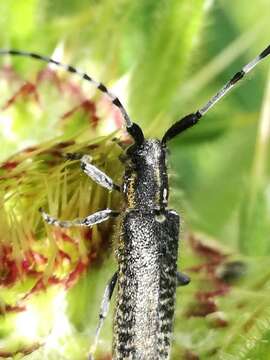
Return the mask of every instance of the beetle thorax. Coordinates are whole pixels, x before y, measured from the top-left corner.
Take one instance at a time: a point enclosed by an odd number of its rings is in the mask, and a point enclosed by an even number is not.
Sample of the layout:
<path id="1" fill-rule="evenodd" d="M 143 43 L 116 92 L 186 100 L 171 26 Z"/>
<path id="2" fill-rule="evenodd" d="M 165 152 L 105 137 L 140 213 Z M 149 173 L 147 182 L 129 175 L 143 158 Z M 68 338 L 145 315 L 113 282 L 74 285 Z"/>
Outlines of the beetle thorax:
<path id="1" fill-rule="evenodd" d="M 147 139 L 139 146 L 135 144 L 128 149 L 127 154 L 129 159 L 124 176 L 123 190 L 126 196 L 127 208 L 150 209 L 162 210 L 162 209 L 166 208 L 168 200 L 168 180 L 166 164 L 166 150 L 162 145 L 160 141 L 155 139 Z"/>

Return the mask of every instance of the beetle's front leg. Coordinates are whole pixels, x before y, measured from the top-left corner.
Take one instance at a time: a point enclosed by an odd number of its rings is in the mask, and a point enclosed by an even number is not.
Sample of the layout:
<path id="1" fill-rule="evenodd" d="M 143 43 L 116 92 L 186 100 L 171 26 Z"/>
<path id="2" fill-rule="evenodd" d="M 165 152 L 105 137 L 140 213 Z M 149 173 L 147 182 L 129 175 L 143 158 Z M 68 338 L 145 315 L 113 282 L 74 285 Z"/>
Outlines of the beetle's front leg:
<path id="1" fill-rule="evenodd" d="M 106 188 L 110 191 L 115 190 L 120 191 L 120 186 L 115 184 L 111 178 L 92 164 L 91 163 L 91 157 L 88 155 L 83 155 L 81 159 L 81 167 L 84 172 L 94 181 L 98 184 L 105 188 Z"/>

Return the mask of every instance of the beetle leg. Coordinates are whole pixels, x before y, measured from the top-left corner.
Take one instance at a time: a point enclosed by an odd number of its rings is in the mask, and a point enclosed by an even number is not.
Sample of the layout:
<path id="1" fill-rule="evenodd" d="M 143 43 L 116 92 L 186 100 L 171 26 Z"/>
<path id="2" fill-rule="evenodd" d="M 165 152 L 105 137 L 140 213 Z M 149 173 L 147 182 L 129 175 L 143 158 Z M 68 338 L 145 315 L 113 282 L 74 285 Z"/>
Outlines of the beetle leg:
<path id="1" fill-rule="evenodd" d="M 177 286 L 184 286 L 189 284 L 190 282 L 190 277 L 187 275 L 178 271 L 177 272 L 176 276 L 177 280 Z"/>
<path id="2" fill-rule="evenodd" d="M 81 160 L 81 158 L 82 158 L 84 154 L 80 153 L 65 153 L 64 156 L 67 160 Z"/>
<path id="3" fill-rule="evenodd" d="M 114 274 L 107 284 L 104 292 L 103 296 L 99 313 L 99 320 L 98 325 L 96 329 L 95 336 L 94 344 L 91 347 L 89 354 L 88 360 L 94 360 L 93 354 L 94 354 L 96 349 L 100 332 L 106 317 L 108 313 L 110 302 L 116 283 L 118 275 L 118 272 L 115 272 Z"/>
<path id="4" fill-rule="evenodd" d="M 95 166 L 91 164 L 91 157 L 88 155 L 83 155 L 81 159 L 81 167 L 84 172 L 94 181 L 98 184 L 105 188 L 106 188 L 111 191 L 114 190 L 120 191 L 120 186 L 115 184 L 111 178 Z"/>
<path id="5" fill-rule="evenodd" d="M 48 214 L 42 209 L 40 209 L 43 218 L 48 224 L 60 227 L 67 228 L 72 227 L 83 226 L 90 227 L 94 225 L 102 222 L 119 215 L 119 213 L 120 212 L 109 209 L 102 210 L 81 219 L 69 220 L 60 220 Z"/>

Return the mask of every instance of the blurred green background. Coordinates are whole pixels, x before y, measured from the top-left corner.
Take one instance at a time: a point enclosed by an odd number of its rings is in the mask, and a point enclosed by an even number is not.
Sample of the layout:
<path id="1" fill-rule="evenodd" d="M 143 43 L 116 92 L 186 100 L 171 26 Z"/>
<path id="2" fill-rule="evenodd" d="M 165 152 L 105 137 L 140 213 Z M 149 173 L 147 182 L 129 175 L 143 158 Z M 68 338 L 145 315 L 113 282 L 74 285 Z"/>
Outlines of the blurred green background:
<path id="1" fill-rule="evenodd" d="M 267 58 L 229 95 L 214 107 L 197 126 L 171 142 L 169 163 L 172 188 L 170 195 L 170 203 L 180 214 L 182 219 L 181 268 L 189 269 L 193 282 L 189 287 L 178 290 L 175 336 L 172 359 L 268 359 L 270 332 L 269 275 L 270 253 L 269 139 L 270 131 L 270 64 Z M 95 78 L 102 81 L 116 92 L 125 105 L 132 119 L 141 125 L 148 137 L 161 137 L 170 124 L 201 106 L 237 71 L 270 43 L 269 13 L 270 5 L 269 0 L 258 0 L 254 3 L 228 0 L 145 0 L 60 1 L 40 0 L 17 1 L 7 0 L 0 3 L 0 47 L 27 50 L 47 55 L 56 54 L 65 62 L 86 70 Z M 65 297 L 69 329 L 59 344 L 49 350 L 43 346 L 27 355 L 19 351 L 21 341 L 10 338 L 11 326 L 7 315 L 2 315 L 2 327 L 0 333 L 0 352 L 13 351 L 19 359 L 85 359 L 87 347 L 93 337 L 97 316 L 98 306 L 105 283 L 116 266 L 112 257 L 108 256 L 102 265 L 84 275 Z M 76 134 L 85 127 L 85 122 L 76 121 L 74 127 L 59 130 L 54 123 L 64 107 L 53 91 L 45 87 L 42 91 L 47 100 L 44 111 L 37 122 L 34 116 L 36 110 L 27 111 L 21 102 L 12 106 L 16 119 L 8 132 L 4 109 L 0 118 L 1 162 L 26 146 L 51 140 L 57 144 L 56 135 L 72 138 L 72 128 Z M 214 262 L 208 250 L 200 253 L 197 246 L 190 244 L 191 232 L 209 248 L 218 247 L 219 260 L 216 265 L 225 267 L 233 261 L 245 268 L 237 282 L 226 284 L 228 292 L 211 298 L 217 308 L 199 316 L 190 311 L 190 305 L 198 301 L 199 292 L 211 290 L 209 276 L 216 286 L 220 278 L 213 276 L 211 266 L 194 272 L 194 264 Z M 24 80 L 33 81 L 36 74 L 44 65 L 32 60 L 3 57 L 0 63 L 11 65 Z M 111 314 L 102 332 L 98 354 L 105 359 L 110 354 Z M 17 91 L 1 71 L 0 107 Z M 84 136 L 83 141 L 107 134 L 114 128 L 107 119 L 107 124 Z M 96 96 L 91 87 L 81 83 L 85 92 L 91 97 Z M 46 343 L 49 329 L 40 333 L 40 343 Z M 217 318 L 227 322 L 224 326 L 213 326 Z M 1 301 L 6 302 L 6 287 L 2 286 Z M 114 168 L 111 173 L 118 179 L 122 175 Z M 39 294 L 39 301 L 46 309 L 46 302 Z M 3 192 L 5 181 L 0 179 Z M 121 131 L 115 136 L 124 136 Z"/>

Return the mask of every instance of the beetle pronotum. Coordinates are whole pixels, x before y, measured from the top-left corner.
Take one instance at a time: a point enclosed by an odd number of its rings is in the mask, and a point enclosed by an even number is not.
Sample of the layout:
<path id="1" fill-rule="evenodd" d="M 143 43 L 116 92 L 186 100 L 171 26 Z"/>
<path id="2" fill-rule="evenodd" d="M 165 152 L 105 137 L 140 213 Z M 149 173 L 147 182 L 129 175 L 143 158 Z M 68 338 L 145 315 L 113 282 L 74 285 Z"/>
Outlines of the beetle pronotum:
<path id="1" fill-rule="evenodd" d="M 203 107 L 179 120 L 168 129 L 161 140 L 145 138 L 140 126 L 132 122 L 120 100 L 101 83 L 95 81 L 89 75 L 74 68 L 44 56 L 33 53 L 15 50 L 0 50 L 0 55 L 7 55 L 24 56 L 33 58 L 62 67 L 69 72 L 73 73 L 90 82 L 98 89 L 107 95 L 111 101 L 122 113 L 127 131 L 135 142 L 126 150 L 125 169 L 122 186 L 115 185 L 111 178 L 92 165 L 88 156 L 82 156 L 81 161 L 82 170 L 94 181 L 107 189 L 120 191 L 124 197 L 124 206 L 122 211 L 107 209 L 99 211 L 82 219 L 68 221 L 58 220 L 41 210 L 42 216 L 47 223 L 61 227 L 84 226 L 93 226 L 110 218 L 119 217 L 119 240 L 116 252 L 118 268 L 106 287 L 102 301 L 95 341 L 89 356 L 91 360 L 96 346 L 100 329 L 108 311 L 110 300 L 116 284 L 118 284 L 116 305 L 113 329 L 113 360 L 164 360 L 169 358 L 173 326 L 176 286 L 185 284 L 189 282 L 188 277 L 178 272 L 177 267 L 179 227 L 179 216 L 174 210 L 168 209 L 169 189 L 166 162 L 166 149 L 168 141 L 194 125 L 249 72 L 261 61 L 270 54 L 270 45 L 254 59 L 246 65 L 229 80 Z"/>

